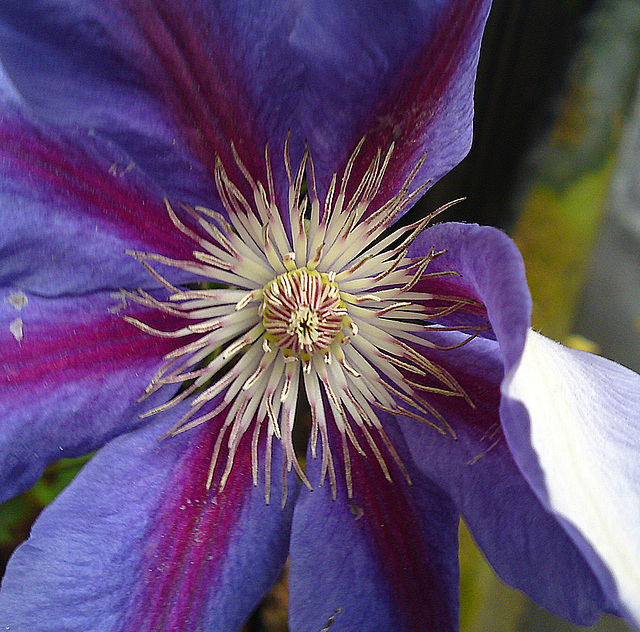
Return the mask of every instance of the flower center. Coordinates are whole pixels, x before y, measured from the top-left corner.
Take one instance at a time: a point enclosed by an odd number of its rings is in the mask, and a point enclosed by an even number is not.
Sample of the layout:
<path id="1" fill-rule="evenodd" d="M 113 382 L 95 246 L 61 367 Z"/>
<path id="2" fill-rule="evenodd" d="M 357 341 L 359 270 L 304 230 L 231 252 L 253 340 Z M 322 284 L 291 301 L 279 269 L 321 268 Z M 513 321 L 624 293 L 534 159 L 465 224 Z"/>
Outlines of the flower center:
<path id="1" fill-rule="evenodd" d="M 296 355 L 306 359 L 320 352 L 326 352 L 340 333 L 347 311 L 344 303 L 341 299 L 338 285 L 330 279 L 329 275 L 304 268 L 298 269 L 279 275 L 264 287 L 263 294 L 262 317 L 267 339 L 281 349 L 285 356 Z"/>
<path id="2" fill-rule="evenodd" d="M 192 222 L 185 225 L 166 199 L 165 204 L 174 226 L 196 243 L 193 259 L 176 261 L 150 253 L 132 253 L 170 293 L 164 303 L 144 291 L 122 293 L 123 298 L 179 318 L 183 325 L 173 331 L 159 330 L 125 314 L 124 319 L 154 336 L 190 339 L 166 355 L 166 360 L 145 391 L 145 397 L 166 385 L 183 384 L 173 399 L 144 413 L 144 417 L 164 411 L 190 397 L 190 408 L 164 436 L 174 436 L 209 421 L 217 433 L 206 484 L 222 494 L 243 437 L 251 433 L 251 471 L 254 487 L 259 483 L 259 455 L 263 455 L 266 503 L 270 500 L 273 439 L 281 442 L 284 471 L 294 469 L 301 481 L 312 487 L 296 454 L 293 438 L 300 389 L 305 388 L 310 416 L 309 450 L 313 460 L 321 450 L 319 485 L 328 477 L 334 499 L 338 489 L 332 437 L 337 435 L 348 498 L 353 494 L 351 457 L 372 454 L 388 482 L 393 480 L 387 461 L 389 456 L 407 481 L 411 479 L 384 428 L 385 414 L 400 415 L 424 423 L 441 433 L 456 436 L 432 398 L 459 398 L 472 407 L 473 403 L 455 377 L 428 357 L 431 349 L 456 349 L 480 334 L 485 325 L 449 325 L 438 322 L 454 313 L 483 307 L 462 296 L 429 293 L 418 284 L 429 278 L 458 273 L 451 271 L 427 271 L 429 263 L 444 253 L 433 248 L 419 256 L 408 256 L 410 244 L 440 210 L 416 223 L 389 230 L 393 221 L 424 187 L 409 188 L 423 161 L 418 162 L 397 194 L 373 209 L 393 148 L 377 153 L 359 182 L 350 184 L 350 174 L 364 138 L 350 158 L 341 177 L 334 175 L 323 202 L 318 198 L 312 159 L 305 153 L 294 176 L 285 142 L 284 165 L 288 181 L 288 209 L 278 208 L 269 152 L 265 149 L 266 183 L 256 182 L 232 147 L 235 162 L 253 195 L 248 199 L 227 173 L 220 158 L 216 160 L 215 179 L 225 215 L 218 210 L 180 205 Z M 205 282 L 176 288 L 147 262 L 173 266 Z"/>

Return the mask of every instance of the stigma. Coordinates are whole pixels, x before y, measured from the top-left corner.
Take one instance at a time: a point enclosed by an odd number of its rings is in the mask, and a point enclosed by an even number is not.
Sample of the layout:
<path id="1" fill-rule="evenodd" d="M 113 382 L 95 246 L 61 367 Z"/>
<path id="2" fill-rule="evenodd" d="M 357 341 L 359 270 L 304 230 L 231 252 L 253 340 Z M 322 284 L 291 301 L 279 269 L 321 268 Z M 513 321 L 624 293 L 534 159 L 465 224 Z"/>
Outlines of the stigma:
<path id="1" fill-rule="evenodd" d="M 310 372 L 312 358 L 320 352 L 330 364 L 332 344 L 341 334 L 348 313 L 337 284 L 331 280 L 335 275 L 322 274 L 307 268 L 300 268 L 280 275 L 264 287 L 263 294 L 263 302 L 260 310 L 265 331 L 265 339 L 280 348 L 285 357 L 300 358 L 303 362 L 305 372 Z"/>
<path id="2" fill-rule="evenodd" d="M 288 182 L 288 208 L 278 206 L 268 146 L 264 155 L 266 182 L 254 178 L 232 147 L 236 168 L 245 180 L 243 187 L 232 181 L 220 159 L 216 161 L 215 182 L 224 211 L 183 205 L 176 210 L 167 199 L 164 204 L 175 227 L 194 241 L 193 259 L 176 261 L 153 253 L 132 252 L 169 294 L 163 302 L 144 292 L 121 292 L 127 299 L 184 317 L 185 325 L 176 331 L 160 331 L 125 315 L 127 321 L 154 336 L 189 337 L 189 342 L 165 356 L 166 360 L 145 391 L 143 398 L 167 385 L 183 385 L 168 402 L 143 414 L 154 415 L 188 398 L 191 408 L 165 436 L 173 436 L 209 422 L 217 431 L 207 483 L 221 493 L 232 470 L 240 440 L 250 433 L 253 484 L 257 486 L 259 468 L 264 467 L 266 503 L 270 498 L 273 440 L 282 442 L 284 466 L 312 489 L 294 450 L 293 434 L 300 392 L 305 392 L 311 413 L 309 448 L 311 458 L 321 457 L 320 486 L 328 479 L 335 499 L 338 474 L 343 476 L 348 497 L 352 496 L 351 456 L 373 455 L 387 480 L 392 480 L 388 462 L 393 461 L 408 483 L 410 478 L 384 428 L 385 414 L 401 415 L 431 427 L 435 432 L 456 436 L 431 399 L 431 395 L 458 397 L 474 405 L 454 377 L 420 351 L 435 346 L 425 334 L 450 329 L 436 324 L 439 317 L 469 307 L 469 299 L 453 296 L 430 296 L 413 288 L 430 274 L 429 263 L 442 254 L 435 247 L 422 257 L 408 257 L 409 246 L 437 212 L 415 223 L 389 231 L 394 221 L 425 187 L 410 188 L 421 162 L 413 169 L 398 193 L 381 206 L 373 208 L 394 148 L 376 154 L 360 182 L 350 182 L 350 174 L 363 142 L 356 147 L 340 178 L 335 174 L 321 203 L 317 192 L 312 158 L 305 152 L 294 174 L 286 141 L 283 159 Z M 193 283 L 175 288 L 153 266 L 157 263 L 172 266 L 193 275 Z M 479 328 L 452 328 L 463 330 L 465 343 L 479 333 Z M 342 473 L 336 472 L 334 450 L 341 452 Z M 329 438 L 339 436 L 337 447 Z"/>

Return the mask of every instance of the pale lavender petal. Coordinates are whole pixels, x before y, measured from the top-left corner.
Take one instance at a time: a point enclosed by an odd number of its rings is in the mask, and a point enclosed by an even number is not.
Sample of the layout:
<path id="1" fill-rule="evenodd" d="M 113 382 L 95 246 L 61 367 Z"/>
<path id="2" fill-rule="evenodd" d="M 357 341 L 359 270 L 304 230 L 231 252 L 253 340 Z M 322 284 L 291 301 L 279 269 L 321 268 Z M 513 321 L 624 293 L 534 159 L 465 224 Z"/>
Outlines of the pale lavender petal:
<path id="1" fill-rule="evenodd" d="M 456 272 L 450 275 L 423 278 L 419 286 L 421 292 L 476 301 L 453 314 L 445 324 L 487 326 L 476 339 L 456 349 L 422 349 L 421 353 L 451 374 L 458 382 L 470 401 L 458 396 L 430 395 L 429 400 L 455 432 L 457 439 L 439 434 L 408 420 L 400 421 L 417 466 L 447 490 L 457 503 L 489 560 L 504 580 L 525 591 L 546 607 L 566 618 L 582 623 L 592 622 L 600 610 L 612 607 L 611 594 L 604 596 L 596 577 L 577 546 L 529 485 L 512 453 L 513 444 L 499 416 L 501 382 L 503 378 L 505 362 L 517 360 L 522 352 L 528 328 L 531 303 L 521 258 L 513 242 L 501 231 L 471 225 L 440 224 L 421 234 L 410 255 L 426 254 L 432 247 L 444 253 L 429 265 L 427 272 Z M 466 336 L 458 332 L 427 336 L 434 342 L 443 345 L 464 341 Z M 427 386 L 437 386 L 426 376 L 417 380 Z M 518 436 L 526 444 L 527 434 Z"/>
<path id="2" fill-rule="evenodd" d="M 595 622 L 602 610 L 610 606 L 582 553 L 549 510 L 537 497 L 516 463 L 504 435 L 499 415 L 502 363 L 496 342 L 484 339 L 477 339 L 461 349 L 428 354 L 430 358 L 453 375 L 473 402 L 474 408 L 460 398 L 433 395 L 429 400 L 454 430 L 456 439 L 449 435 L 444 436 L 414 420 L 398 418 L 416 467 L 448 493 L 458 507 L 485 556 L 503 580 L 526 593 L 543 606 L 562 617 L 584 625 Z"/>
<path id="3" fill-rule="evenodd" d="M 640 376 L 622 366 L 588 353 L 568 349 L 534 332 L 530 331 L 521 361 L 509 370 L 503 388 L 505 396 L 502 409 L 504 429 L 516 459 L 532 487 L 544 502 L 560 517 L 609 594 L 614 596 L 616 609 L 638 625 L 640 621 L 640 539 L 637 534 L 640 521 Z"/>

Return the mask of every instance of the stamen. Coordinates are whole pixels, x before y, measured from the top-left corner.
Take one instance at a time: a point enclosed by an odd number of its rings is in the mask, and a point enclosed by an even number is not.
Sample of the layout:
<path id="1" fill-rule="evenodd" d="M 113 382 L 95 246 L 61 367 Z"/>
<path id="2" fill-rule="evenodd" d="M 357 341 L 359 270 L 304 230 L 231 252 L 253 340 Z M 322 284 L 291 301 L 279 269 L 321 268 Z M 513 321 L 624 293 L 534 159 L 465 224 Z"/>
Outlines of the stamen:
<path id="1" fill-rule="evenodd" d="M 264 459 L 265 503 L 270 503 L 274 436 L 283 447 L 282 503 L 286 501 L 286 475 L 292 471 L 309 488 L 328 479 L 334 500 L 337 496 L 337 476 L 330 437 L 339 434 L 347 497 L 353 497 L 352 459 L 372 454 L 383 476 L 391 482 L 400 475 L 410 484 L 410 476 L 384 429 L 383 411 L 415 420 L 455 439 L 455 431 L 438 410 L 438 398 L 456 397 L 472 408 L 474 404 L 457 380 L 428 356 L 431 349 L 456 351 L 486 330 L 477 320 L 485 307 L 465 296 L 416 293 L 415 284 L 426 279 L 459 275 L 455 270 L 430 271 L 430 264 L 444 253 L 434 244 L 425 257 L 408 258 L 409 247 L 432 219 L 456 200 L 421 220 L 387 234 L 382 233 L 428 184 L 411 188 L 424 159 L 423 155 L 395 195 L 375 210 L 369 208 L 382 189 L 396 147 L 378 148 L 366 168 L 353 170 L 366 139 L 361 139 L 339 175 L 333 174 L 323 202 L 318 197 L 313 159 L 307 146 L 294 172 L 289 158 L 290 134 L 284 144 L 285 191 L 278 191 L 269 147 L 265 145 L 263 181 L 247 168 L 232 144 L 234 179 L 240 174 L 245 183 L 235 182 L 217 157 L 213 176 L 225 214 L 200 206 L 164 204 L 174 227 L 194 242 L 193 256 L 179 261 L 159 254 L 130 252 L 169 295 L 165 301 L 143 290 L 119 292 L 123 300 L 165 313 L 182 324 L 166 332 L 127 314 L 125 320 L 150 335 L 175 339 L 176 346 L 149 384 L 141 400 L 165 385 L 183 384 L 174 398 L 142 414 L 143 418 L 167 410 L 180 402 L 190 401 L 191 408 L 162 438 L 168 439 L 208 423 L 218 428 L 205 485 L 220 495 L 229 481 L 242 440 L 249 441 L 252 485 L 259 485 L 260 459 Z M 320 481 L 309 481 L 294 452 L 293 431 L 301 382 L 304 386 L 311 412 L 310 450 L 313 460 L 321 452 Z M 154 268 L 155 263 L 192 274 L 195 285 L 176 287 Z M 452 326 L 439 320 L 463 310 L 474 314 L 474 325 Z M 358 182 L 352 181 L 354 171 L 363 174 Z M 181 345 L 179 339 L 188 336 L 196 337 Z M 286 209 L 277 208 L 284 196 Z"/>

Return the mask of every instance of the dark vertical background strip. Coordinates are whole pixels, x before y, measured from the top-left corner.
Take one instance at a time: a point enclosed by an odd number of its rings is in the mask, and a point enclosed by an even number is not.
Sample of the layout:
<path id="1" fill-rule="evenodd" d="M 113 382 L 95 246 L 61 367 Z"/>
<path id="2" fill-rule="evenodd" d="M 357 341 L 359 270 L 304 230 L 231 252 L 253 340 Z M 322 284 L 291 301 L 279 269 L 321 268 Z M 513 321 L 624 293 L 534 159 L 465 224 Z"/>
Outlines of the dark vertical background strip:
<path id="1" fill-rule="evenodd" d="M 552 104 L 561 87 L 568 62 L 579 41 L 585 17 L 593 5 L 593 0 L 539 0 L 532 2 L 521 0 L 494 0 L 482 44 L 476 89 L 475 127 L 473 147 L 466 159 L 427 193 L 412 213 L 423 213 L 459 197 L 466 197 L 467 201 L 449 210 L 443 220 L 463 220 L 504 227 L 512 223 L 513 208 L 511 200 L 522 157 L 540 136 L 553 115 Z"/>

